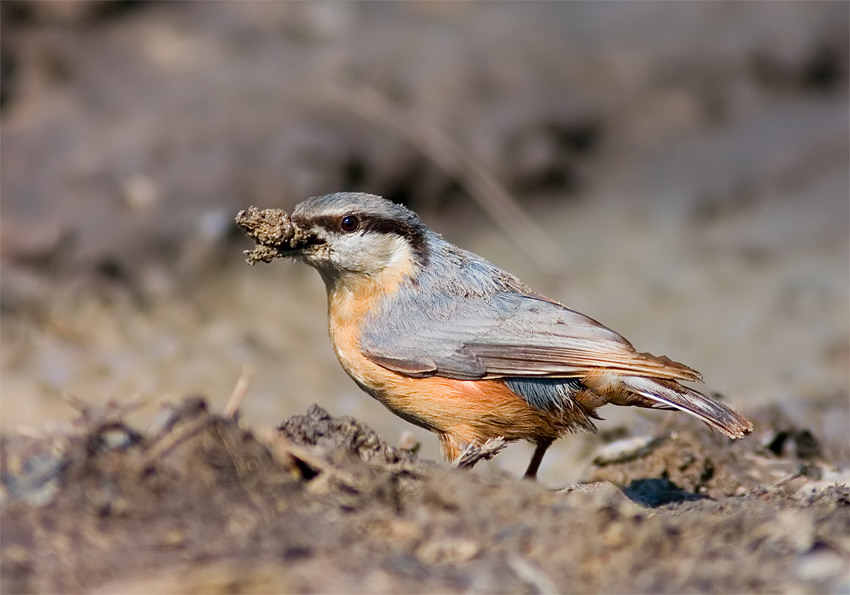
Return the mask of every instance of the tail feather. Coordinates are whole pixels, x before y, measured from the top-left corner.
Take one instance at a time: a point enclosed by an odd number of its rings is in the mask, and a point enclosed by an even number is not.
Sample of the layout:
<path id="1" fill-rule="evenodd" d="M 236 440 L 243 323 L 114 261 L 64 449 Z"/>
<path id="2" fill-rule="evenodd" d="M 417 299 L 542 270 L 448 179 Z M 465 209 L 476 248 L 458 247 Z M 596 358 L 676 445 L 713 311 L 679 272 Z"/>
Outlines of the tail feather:
<path id="1" fill-rule="evenodd" d="M 752 432 L 753 428 L 752 422 L 725 405 L 712 398 L 673 381 L 633 376 L 625 376 L 620 379 L 628 389 L 648 399 L 657 407 L 676 409 L 692 415 L 731 438 L 741 438 Z"/>

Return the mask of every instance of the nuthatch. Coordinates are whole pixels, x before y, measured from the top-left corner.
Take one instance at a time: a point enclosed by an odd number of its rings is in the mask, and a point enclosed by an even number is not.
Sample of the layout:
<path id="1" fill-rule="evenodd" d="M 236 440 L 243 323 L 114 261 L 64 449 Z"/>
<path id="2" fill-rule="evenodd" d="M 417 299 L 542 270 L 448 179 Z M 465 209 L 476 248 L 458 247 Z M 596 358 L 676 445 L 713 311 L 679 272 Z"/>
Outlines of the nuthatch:
<path id="1" fill-rule="evenodd" d="M 490 439 L 527 440 L 536 446 L 525 477 L 534 478 L 547 448 L 562 435 L 582 429 L 595 431 L 596 408 L 606 404 L 680 410 L 692 415 L 733 439 L 752 432 L 752 423 L 723 404 L 679 382 L 702 380 L 699 372 L 668 358 L 637 352 L 626 339 L 596 321 L 531 290 L 517 278 L 476 255 L 450 244 L 421 223 L 415 212 L 371 194 L 339 193 L 307 199 L 296 206 L 288 223 L 292 232 L 274 245 L 278 255 L 293 256 L 318 270 L 327 288 L 330 337 L 341 366 L 358 385 L 401 418 L 438 434 L 443 455 L 453 461 L 469 446 L 479 446 Z"/>

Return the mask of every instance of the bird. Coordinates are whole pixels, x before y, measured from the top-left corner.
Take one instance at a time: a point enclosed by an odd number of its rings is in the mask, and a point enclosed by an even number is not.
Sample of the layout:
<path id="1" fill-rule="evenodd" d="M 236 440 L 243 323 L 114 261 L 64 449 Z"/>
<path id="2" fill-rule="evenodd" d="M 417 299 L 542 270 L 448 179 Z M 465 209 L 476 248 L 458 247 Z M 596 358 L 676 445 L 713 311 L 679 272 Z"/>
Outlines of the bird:
<path id="1" fill-rule="evenodd" d="M 684 411 L 733 439 L 747 436 L 754 428 L 748 419 L 717 400 L 682 383 L 703 381 L 699 372 L 667 357 L 637 351 L 628 340 L 595 320 L 532 290 L 515 276 L 475 254 L 455 246 L 424 225 L 415 212 L 400 204 L 366 193 L 340 192 L 310 198 L 296 205 L 289 217 L 290 241 L 276 247 L 279 256 L 295 258 L 317 270 L 327 289 L 329 334 L 339 363 L 356 384 L 396 415 L 437 435 L 444 458 L 456 462 L 469 447 L 480 447 L 491 440 L 529 442 L 535 447 L 524 477 L 534 480 L 547 450 L 556 439 L 578 431 L 596 432 L 597 409 L 606 404 Z"/>

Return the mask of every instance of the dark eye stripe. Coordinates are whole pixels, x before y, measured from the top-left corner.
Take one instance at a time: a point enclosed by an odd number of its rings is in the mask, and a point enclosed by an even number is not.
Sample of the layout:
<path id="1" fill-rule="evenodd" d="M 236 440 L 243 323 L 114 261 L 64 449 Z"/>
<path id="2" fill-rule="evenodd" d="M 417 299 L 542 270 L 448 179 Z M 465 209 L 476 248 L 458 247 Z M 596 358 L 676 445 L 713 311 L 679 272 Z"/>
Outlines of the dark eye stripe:
<path id="1" fill-rule="evenodd" d="M 427 242 L 423 230 L 419 227 L 410 223 L 394 219 L 362 214 L 351 214 L 359 219 L 359 231 L 398 235 L 407 240 L 411 247 L 417 260 L 422 264 L 427 264 L 428 260 Z M 322 215 L 303 220 L 299 223 L 308 226 L 316 226 L 321 227 L 331 232 L 339 233 L 341 222 L 340 216 L 328 215 Z"/>

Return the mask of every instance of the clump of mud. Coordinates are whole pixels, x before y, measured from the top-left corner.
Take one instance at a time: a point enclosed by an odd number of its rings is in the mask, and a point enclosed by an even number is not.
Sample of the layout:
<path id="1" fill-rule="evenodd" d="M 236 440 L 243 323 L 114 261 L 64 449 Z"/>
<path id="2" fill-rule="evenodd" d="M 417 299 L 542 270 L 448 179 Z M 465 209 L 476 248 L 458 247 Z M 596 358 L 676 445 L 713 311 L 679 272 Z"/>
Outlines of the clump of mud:
<path id="1" fill-rule="evenodd" d="M 235 219 L 236 224 L 245 231 L 249 238 L 255 241 L 256 247 L 252 250 L 244 252 L 249 257 L 245 260 L 251 265 L 261 262 L 270 263 L 274 258 L 283 257 L 286 251 L 296 246 L 306 238 L 303 228 L 293 224 L 288 214 L 280 209 L 259 209 L 252 206 L 245 210 L 240 210 Z"/>
<path id="2" fill-rule="evenodd" d="M 334 418 L 316 405 L 264 437 L 240 426 L 236 417 L 212 414 L 202 399 L 192 398 L 164 412 L 154 427 L 144 433 L 127 425 L 122 409 L 87 410 L 69 432 L 40 438 L 11 435 L 2 438 L 2 592 L 12 593 L 93 591 L 102 593 L 263 592 L 749 592 L 846 591 L 850 535 L 850 488 L 836 484 L 833 470 L 817 449 L 786 448 L 791 430 L 773 428 L 773 434 L 734 442 L 683 427 L 649 439 L 634 438 L 604 447 L 588 475 L 593 482 L 558 491 L 512 478 L 445 468 L 419 459 L 413 452 L 392 446 L 353 418 Z M 797 445 L 809 443 L 795 430 Z"/>

